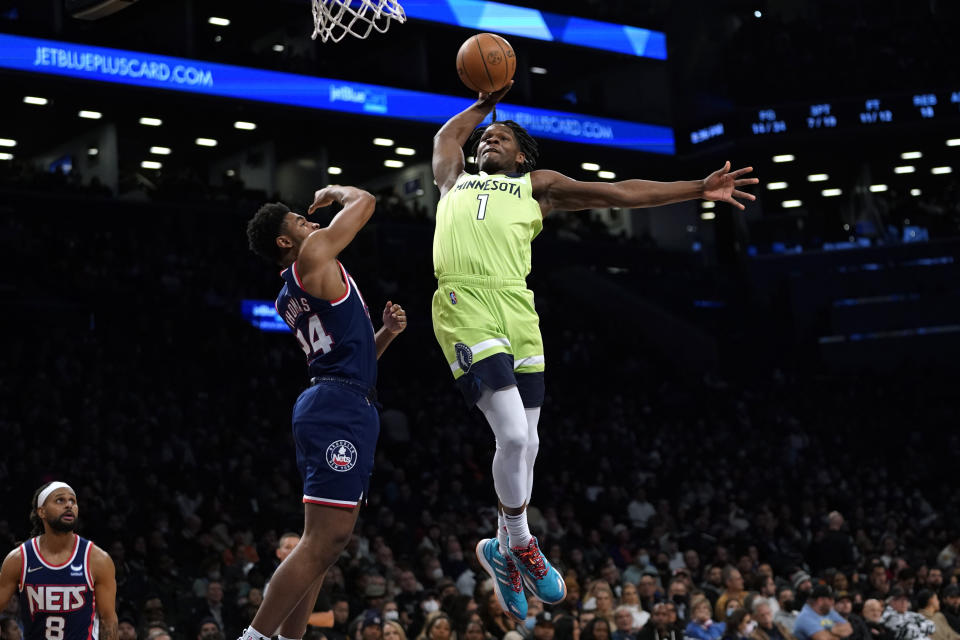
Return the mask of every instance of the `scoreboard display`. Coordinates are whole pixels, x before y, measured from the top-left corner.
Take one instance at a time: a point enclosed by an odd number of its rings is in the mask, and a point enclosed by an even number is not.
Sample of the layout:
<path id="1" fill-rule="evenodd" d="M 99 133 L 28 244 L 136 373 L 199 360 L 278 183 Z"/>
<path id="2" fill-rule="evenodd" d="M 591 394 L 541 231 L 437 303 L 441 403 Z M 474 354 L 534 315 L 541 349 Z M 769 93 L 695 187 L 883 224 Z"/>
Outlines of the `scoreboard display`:
<path id="1" fill-rule="evenodd" d="M 710 140 L 777 136 L 834 130 L 861 130 L 880 129 L 888 126 L 921 122 L 937 122 L 960 117 L 960 90 L 888 96 L 867 96 L 859 98 L 764 107 L 744 111 L 690 132 L 688 139 L 695 147 Z"/>

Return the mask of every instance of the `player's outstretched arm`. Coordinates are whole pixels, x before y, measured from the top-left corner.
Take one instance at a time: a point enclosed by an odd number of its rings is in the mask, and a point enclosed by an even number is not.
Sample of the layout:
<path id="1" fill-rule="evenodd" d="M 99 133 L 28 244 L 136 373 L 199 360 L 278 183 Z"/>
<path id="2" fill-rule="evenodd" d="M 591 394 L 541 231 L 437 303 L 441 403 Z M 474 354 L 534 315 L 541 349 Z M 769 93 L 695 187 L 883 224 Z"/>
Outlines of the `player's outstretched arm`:
<path id="1" fill-rule="evenodd" d="M 407 327 L 406 311 L 399 305 L 388 301 L 382 315 L 383 325 L 379 331 L 375 334 L 375 339 L 377 359 L 379 359 L 393 339 Z"/>
<path id="2" fill-rule="evenodd" d="M 95 545 L 91 552 L 91 569 L 93 577 L 97 612 L 100 619 L 99 640 L 117 640 L 118 632 L 118 617 L 116 611 L 116 592 L 117 588 L 114 563 L 108 554 Z"/>
<path id="3" fill-rule="evenodd" d="M 441 128 L 434 138 L 432 165 L 434 176 L 442 197 L 453 185 L 463 171 L 465 164 L 462 148 L 474 130 L 510 89 L 513 84 L 512 80 L 505 88 L 493 93 L 480 93 L 477 101 L 467 109 L 449 119 Z"/>
<path id="4" fill-rule="evenodd" d="M 315 200 L 308 210 L 308 215 L 318 209 L 337 202 L 344 207 L 333 219 L 327 227 L 319 229 L 310 234 L 303 243 L 297 260 L 300 272 L 304 277 L 316 268 L 320 268 L 333 261 L 336 257 L 352 240 L 373 214 L 376 203 L 375 197 L 367 191 L 349 186 L 331 185 L 315 192 Z"/>
<path id="5" fill-rule="evenodd" d="M 701 198 L 708 200 L 728 202 L 743 211 L 744 207 L 736 198 L 754 201 L 756 197 L 739 189 L 744 186 L 759 183 L 758 178 L 740 178 L 745 174 L 752 172 L 752 166 L 730 172 L 730 163 L 726 161 L 725 166 L 702 180 L 663 182 L 634 179 L 610 183 L 602 182 L 581 182 L 554 171 L 544 170 L 532 171 L 531 176 L 534 197 L 539 201 L 543 216 L 554 210 L 572 211 L 602 207 L 644 208 Z"/>
<path id="6" fill-rule="evenodd" d="M 23 560 L 19 546 L 9 553 L 4 560 L 0 569 L 0 610 L 5 609 L 10 600 L 18 590 L 21 574 L 22 564 Z"/>

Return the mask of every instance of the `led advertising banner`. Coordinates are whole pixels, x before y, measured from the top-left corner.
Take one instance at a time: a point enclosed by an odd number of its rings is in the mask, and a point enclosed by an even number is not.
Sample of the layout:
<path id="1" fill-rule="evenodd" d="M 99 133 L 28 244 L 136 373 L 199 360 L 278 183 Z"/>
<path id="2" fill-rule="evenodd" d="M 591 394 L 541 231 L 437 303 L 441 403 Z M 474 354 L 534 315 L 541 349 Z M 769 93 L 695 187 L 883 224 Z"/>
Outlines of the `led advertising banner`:
<path id="1" fill-rule="evenodd" d="M 534 39 L 581 46 L 659 60 L 667 60 L 666 35 L 662 32 L 635 27 L 540 11 L 536 9 L 483 0 L 404 0 L 402 4 L 408 17 L 506 35 L 514 35 Z"/>
<path id="2" fill-rule="evenodd" d="M 0 34 L 0 68 L 90 80 L 334 111 L 441 124 L 451 116 L 472 104 L 472 99 L 367 84 L 285 73 L 136 52 Z M 562 141 L 592 144 L 664 154 L 674 154 L 673 132 L 670 127 L 630 122 L 503 103 L 497 107 L 500 119 L 512 119 L 527 127 L 532 135 Z"/>

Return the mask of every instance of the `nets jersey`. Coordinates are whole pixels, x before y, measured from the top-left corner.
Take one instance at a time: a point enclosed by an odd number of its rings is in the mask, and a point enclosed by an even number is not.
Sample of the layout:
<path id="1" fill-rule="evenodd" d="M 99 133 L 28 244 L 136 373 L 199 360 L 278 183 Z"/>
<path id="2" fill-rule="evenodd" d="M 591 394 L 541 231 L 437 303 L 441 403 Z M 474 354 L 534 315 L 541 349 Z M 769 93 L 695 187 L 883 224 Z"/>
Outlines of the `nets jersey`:
<path id="1" fill-rule="evenodd" d="M 371 389 L 375 387 L 377 374 L 376 351 L 373 327 L 366 304 L 354 280 L 341 264 L 337 263 L 347 290 L 339 299 L 327 301 L 312 297 L 303 288 L 295 262 L 280 274 L 284 282 L 275 304 L 278 313 L 295 335 L 306 357 L 310 376 L 335 376 L 352 380 Z"/>
<path id="2" fill-rule="evenodd" d="M 491 276 L 503 278 L 525 279 L 531 269 L 531 242 L 542 230 L 542 215 L 538 202 L 533 198 L 530 174 L 503 174 L 491 175 L 481 172 L 475 175 L 463 173 L 438 203 L 433 250 L 434 269 L 436 278 L 455 275 Z"/>
<path id="3" fill-rule="evenodd" d="M 94 544 L 76 535 L 74 550 L 69 560 L 61 565 L 52 565 L 42 557 L 36 537 L 20 545 L 22 562 L 20 585 L 20 612 L 24 630 L 24 640 L 96 640 L 99 635 L 99 619 L 96 614 L 96 607 L 92 569 L 90 565 L 90 554 Z"/>

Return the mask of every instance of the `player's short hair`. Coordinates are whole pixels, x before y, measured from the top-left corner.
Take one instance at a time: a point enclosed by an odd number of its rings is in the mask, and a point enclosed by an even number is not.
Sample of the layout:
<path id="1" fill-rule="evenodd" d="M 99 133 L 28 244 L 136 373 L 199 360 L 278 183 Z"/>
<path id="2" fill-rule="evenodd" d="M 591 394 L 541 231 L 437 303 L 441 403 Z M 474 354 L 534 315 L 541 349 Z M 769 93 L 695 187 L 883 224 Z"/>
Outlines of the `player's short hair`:
<path id="1" fill-rule="evenodd" d="M 490 126 L 494 124 L 502 125 L 511 129 L 520 149 L 525 154 L 525 162 L 520 165 L 518 169 L 522 173 L 527 173 L 533 170 L 536 166 L 539 156 L 538 142 L 527 132 L 527 130 L 516 122 L 511 120 L 499 120 L 487 125 L 479 127 L 471 134 L 471 140 L 470 147 L 472 155 L 476 156 L 480 140 L 484 131 Z"/>
<path id="2" fill-rule="evenodd" d="M 247 234 L 250 250 L 275 265 L 280 262 L 282 254 L 281 248 L 276 244 L 276 239 L 281 233 L 286 214 L 291 210 L 285 204 L 277 202 L 264 204 L 247 224 Z"/>

